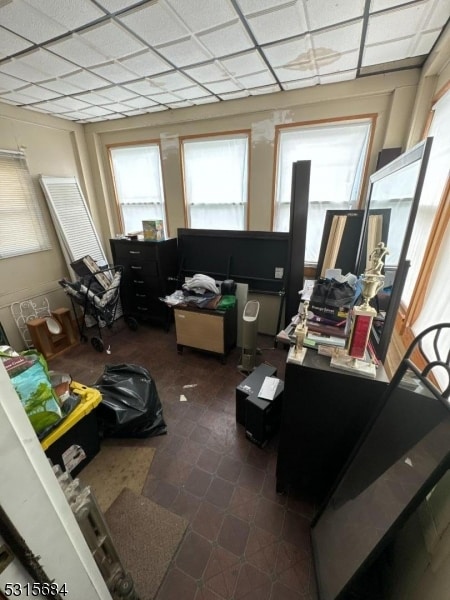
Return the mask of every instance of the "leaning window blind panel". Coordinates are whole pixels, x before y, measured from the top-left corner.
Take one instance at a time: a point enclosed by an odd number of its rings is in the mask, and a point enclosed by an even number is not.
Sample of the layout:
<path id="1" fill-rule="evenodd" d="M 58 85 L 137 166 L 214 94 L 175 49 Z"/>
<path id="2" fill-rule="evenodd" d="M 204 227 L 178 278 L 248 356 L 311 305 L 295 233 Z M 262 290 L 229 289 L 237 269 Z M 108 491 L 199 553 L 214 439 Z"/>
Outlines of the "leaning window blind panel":
<path id="1" fill-rule="evenodd" d="M 40 182 L 47 200 L 60 242 L 68 264 L 87 255 L 91 256 L 100 266 L 107 264 L 107 260 L 86 202 L 76 177 L 51 177 L 40 175 Z"/>
<path id="2" fill-rule="evenodd" d="M 0 151 L 0 258 L 4 258 L 47 250 L 51 248 L 50 240 L 46 229 L 43 215 L 28 167 L 24 152 Z"/>

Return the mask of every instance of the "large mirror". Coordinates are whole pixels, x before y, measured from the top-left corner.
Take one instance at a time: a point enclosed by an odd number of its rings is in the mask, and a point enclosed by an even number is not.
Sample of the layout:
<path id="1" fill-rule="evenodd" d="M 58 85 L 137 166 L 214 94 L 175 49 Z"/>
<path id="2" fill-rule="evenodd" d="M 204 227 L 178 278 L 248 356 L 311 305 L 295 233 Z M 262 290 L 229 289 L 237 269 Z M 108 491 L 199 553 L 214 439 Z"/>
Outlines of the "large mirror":
<path id="1" fill-rule="evenodd" d="M 375 224 L 375 230 L 370 224 L 374 215 L 381 210 L 388 210 L 390 215 L 387 239 L 382 239 L 389 251 L 385 261 L 385 280 L 383 292 L 378 296 L 378 314 L 374 322 L 372 337 L 373 345 L 379 359 L 383 361 L 386 355 L 400 301 L 403 288 L 409 266 L 407 259 L 408 247 L 421 193 L 432 142 L 432 138 L 428 138 L 400 156 L 371 176 L 357 263 L 357 274 L 361 275 L 366 268 L 368 258 L 375 247 L 379 236 L 373 233 L 380 227 Z"/>

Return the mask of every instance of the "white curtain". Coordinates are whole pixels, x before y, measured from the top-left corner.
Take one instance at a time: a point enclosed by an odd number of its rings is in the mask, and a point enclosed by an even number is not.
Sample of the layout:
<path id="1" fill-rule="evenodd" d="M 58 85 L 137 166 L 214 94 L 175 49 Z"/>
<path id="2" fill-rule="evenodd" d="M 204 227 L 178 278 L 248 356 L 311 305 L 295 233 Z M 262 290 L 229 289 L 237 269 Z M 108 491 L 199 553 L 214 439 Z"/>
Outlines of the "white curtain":
<path id="1" fill-rule="evenodd" d="M 122 216 L 124 228 L 124 234 L 142 230 L 142 220 L 163 219 L 165 231 L 166 229 L 164 210 L 164 199 L 161 169 L 160 153 L 158 143 L 149 145 L 129 146 L 111 148 L 110 152 L 117 197 Z"/>
<path id="2" fill-rule="evenodd" d="M 355 208 L 360 192 L 365 157 L 366 157 L 371 121 L 357 121 L 359 122 L 307 126 L 284 130 L 280 132 L 279 142 L 274 231 L 289 231 L 291 191 L 292 181 L 292 163 L 301 160 L 311 160 L 311 169 L 305 261 L 313 263 L 317 262 L 319 253 L 326 211 L 330 210 Z"/>
<path id="3" fill-rule="evenodd" d="M 246 215 L 248 184 L 248 135 L 210 139 L 204 138 L 193 140 L 187 140 L 183 141 L 184 165 L 184 177 L 186 200 L 189 217 L 189 227 L 195 228 L 241 230 L 246 229 Z"/>
<path id="4" fill-rule="evenodd" d="M 407 257 L 412 262 L 405 284 L 401 300 L 407 305 L 409 304 L 420 270 L 427 242 L 429 238 L 435 216 L 449 175 L 450 161 L 450 92 L 447 92 L 434 107 L 434 115 L 428 135 L 433 137 L 432 145 L 418 210 L 412 234 Z"/>

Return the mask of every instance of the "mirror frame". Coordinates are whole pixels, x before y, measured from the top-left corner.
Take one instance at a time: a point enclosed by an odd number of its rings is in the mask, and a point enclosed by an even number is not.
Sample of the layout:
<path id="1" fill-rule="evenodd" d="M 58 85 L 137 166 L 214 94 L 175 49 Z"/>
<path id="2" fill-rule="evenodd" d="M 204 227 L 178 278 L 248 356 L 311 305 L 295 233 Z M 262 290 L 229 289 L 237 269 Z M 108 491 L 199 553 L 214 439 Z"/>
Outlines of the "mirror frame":
<path id="1" fill-rule="evenodd" d="M 419 204 L 432 143 L 432 139 L 430 136 L 371 175 L 369 181 L 369 185 L 362 230 L 358 252 L 358 257 L 356 263 L 358 276 L 364 272 L 363 253 L 367 232 L 367 228 L 371 207 L 371 200 L 374 184 L 403 168 L 409 167 L 413 162 L 419 162 L 420 166 L 415 190 L 402 244 L 394 281 L 392 287 L 389 303 L 386 312 L 383 328 L 380 335 L 372 326 L 371 341 L 377 357 L 381 361 L 385 360 L 401 299 L 402 294 L 410 263 L 407 259 L 407 255 L 411 236 Z"/>

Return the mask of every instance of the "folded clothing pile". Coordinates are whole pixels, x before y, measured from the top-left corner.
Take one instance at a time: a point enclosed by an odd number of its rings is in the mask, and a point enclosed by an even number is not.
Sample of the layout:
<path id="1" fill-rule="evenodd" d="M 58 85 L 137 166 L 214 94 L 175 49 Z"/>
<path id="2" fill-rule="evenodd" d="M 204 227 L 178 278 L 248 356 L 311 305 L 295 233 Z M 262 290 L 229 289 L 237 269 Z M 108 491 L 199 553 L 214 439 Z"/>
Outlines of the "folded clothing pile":
<path id="1" fill-rule="evenodd" d="M 201 308 L 210 305 L 215 305 L 220 299 L 220 290 L 214 279 L 204 274 L 195 274 L 194 276 L 182 285 L 182 290 L 185 297 L 185 302 Z"/>

